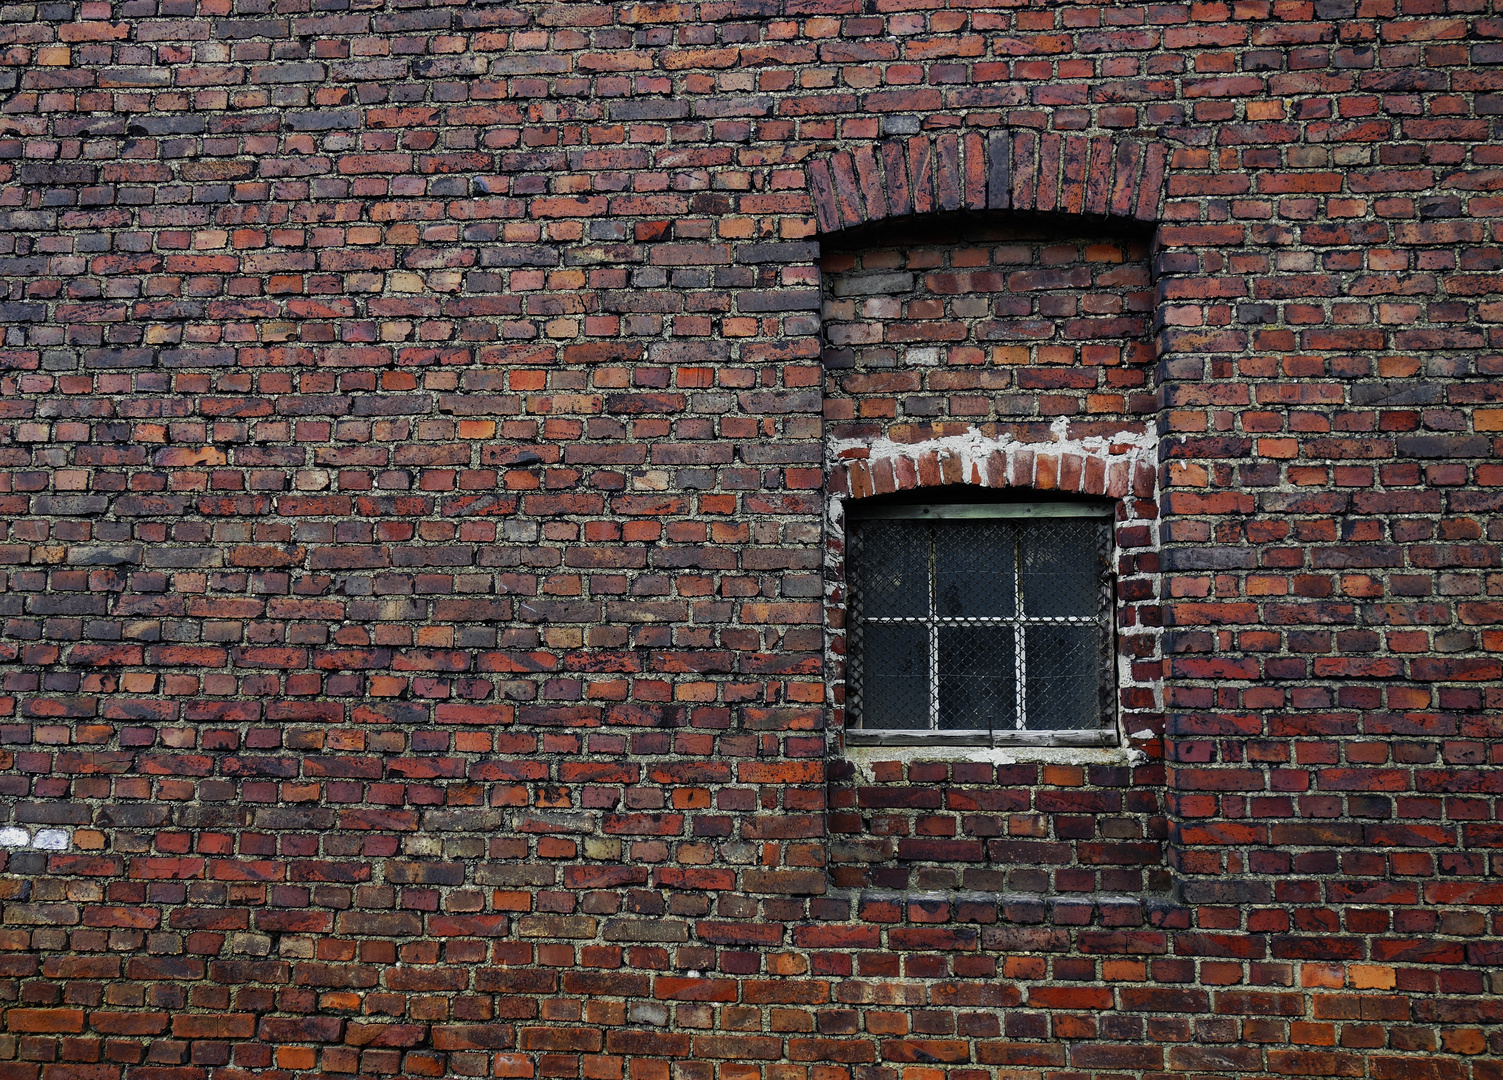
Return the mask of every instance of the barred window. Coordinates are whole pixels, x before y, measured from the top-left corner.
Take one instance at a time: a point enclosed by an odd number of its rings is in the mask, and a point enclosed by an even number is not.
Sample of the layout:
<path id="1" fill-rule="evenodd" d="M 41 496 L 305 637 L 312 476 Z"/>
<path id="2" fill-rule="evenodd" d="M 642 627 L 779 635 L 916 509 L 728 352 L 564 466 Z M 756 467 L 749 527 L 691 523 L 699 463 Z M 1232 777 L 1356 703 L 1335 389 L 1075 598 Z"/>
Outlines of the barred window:
<path id="1" fill-rule="evenodd" d="M 847 538 L 847 738 L 852 743 L 905 743 L 1102 745 L 1116 742 L 1113 595 L 1111 578 L 1112 520 L 1110 508 L 1064 502 L 852 507 Z"/>

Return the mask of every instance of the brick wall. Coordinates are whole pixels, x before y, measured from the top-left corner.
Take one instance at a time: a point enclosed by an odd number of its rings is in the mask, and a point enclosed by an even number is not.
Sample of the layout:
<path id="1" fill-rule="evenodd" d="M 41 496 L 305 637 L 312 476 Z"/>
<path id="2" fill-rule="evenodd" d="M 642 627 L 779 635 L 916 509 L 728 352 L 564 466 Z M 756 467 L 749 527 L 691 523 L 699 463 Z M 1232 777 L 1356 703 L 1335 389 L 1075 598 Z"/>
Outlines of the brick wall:
<path id="1" fill-rule="evenodd" d="M 1482 0 L 1044 6 L 795 0 L 646 4 L 81 0 L 0 7 L 0 1080 L 291 1080 L 309 1075 L 575 1077 L 585 1080 L 1021 1080 L 1173 1074 L 1498 1080 L 1503 1074 L 1498 935 L 1503 608 L 1498 155 L 1503 24 Z M 854 759 L 843 747 L 841 509 L 854 498 L 944 484 L 1082 493 L 1117 503 L 1122 747 L 1112 762 Z"/>

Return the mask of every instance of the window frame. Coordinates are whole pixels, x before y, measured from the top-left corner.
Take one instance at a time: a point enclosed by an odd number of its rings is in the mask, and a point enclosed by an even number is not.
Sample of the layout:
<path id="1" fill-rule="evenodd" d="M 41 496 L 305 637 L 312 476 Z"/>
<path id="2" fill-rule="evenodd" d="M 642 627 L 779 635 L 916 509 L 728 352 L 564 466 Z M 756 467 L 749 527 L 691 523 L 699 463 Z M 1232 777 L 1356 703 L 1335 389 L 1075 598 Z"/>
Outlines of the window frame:
<path id="1" fill-rule="evenodd" d="M 890 729 L 864 729 L 858 726 L 860 685 L 859 629 L 850 617 L 851 568 L 846 567 L 846 710 L 845 743 L 850 746 L 1061 747 L 1114 747 L 1122 744 L 1117 663 L 1117 595 L 1114 559 L 1116 512 L 1115 503 L 1034 500 L 1025 501 L 894 503 L 859 500 L 847 504 L 845 516 L 846 556 L 849 560 L 849 539 L 858 522 L 872 520 L 922 520 L 931 521 L 1005 519 L 1094 518 L 1105 524 L 1106 541 L 1101 555 L 1100 613 L 1103 625 L 1099 662 L 1101 710 L 1099 727 L 1091 729 L 970 729 L 944 730 L 936 728 Z M 1029 626 L 1028 616 L 1022 614 L 998 621 L 1012 625 Z M 1017 654 L 1024 651 L 1019 640 Z"/>

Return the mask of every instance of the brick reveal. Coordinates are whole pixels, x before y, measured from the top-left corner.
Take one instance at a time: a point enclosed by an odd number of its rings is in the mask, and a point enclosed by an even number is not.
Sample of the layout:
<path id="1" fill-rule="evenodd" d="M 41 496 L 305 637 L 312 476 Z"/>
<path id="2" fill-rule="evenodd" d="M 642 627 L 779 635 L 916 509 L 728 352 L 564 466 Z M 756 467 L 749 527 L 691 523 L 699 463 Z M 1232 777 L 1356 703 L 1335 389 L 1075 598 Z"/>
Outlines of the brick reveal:
<path id="1" fill-rule="evenodd" d="M 0 1080 L 210 1080 L 452 1076 L 605 1080 L 1124 1080 L 1155 1076 L 1503 1080 L 1503 620 L 1502 22 L 1483 0 L 1030 5 L 936 0 L 711 0 L 678 4 L 361 0 L 41 0 L 0 10 Z M 947 485 L 1115 501 L 1120 715 L 1127 743 L 1103 757 L 987 760 L 844 747 L 842 514 L 853 500 Z"/>

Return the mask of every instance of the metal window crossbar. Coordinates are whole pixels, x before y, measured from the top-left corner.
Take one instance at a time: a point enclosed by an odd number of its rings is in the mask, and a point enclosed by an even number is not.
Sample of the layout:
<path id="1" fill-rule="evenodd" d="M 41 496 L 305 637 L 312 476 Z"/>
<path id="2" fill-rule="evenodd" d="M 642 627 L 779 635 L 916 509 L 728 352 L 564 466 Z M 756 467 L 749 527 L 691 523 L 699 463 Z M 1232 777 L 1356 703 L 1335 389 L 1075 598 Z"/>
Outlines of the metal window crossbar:
<path id="1" fill-rule="evenodd" d="M 1108 723 L 1113 692 L 1109 579 L 1110 510 L 1077 504 L 966 504 L 876 507 L 853 517 L 848 547 L 850 707 L 855 721 L 847 736 L 853 742 L 1043 743 L 1093 745 L 1115 742 L 1115 728 Z"/>

